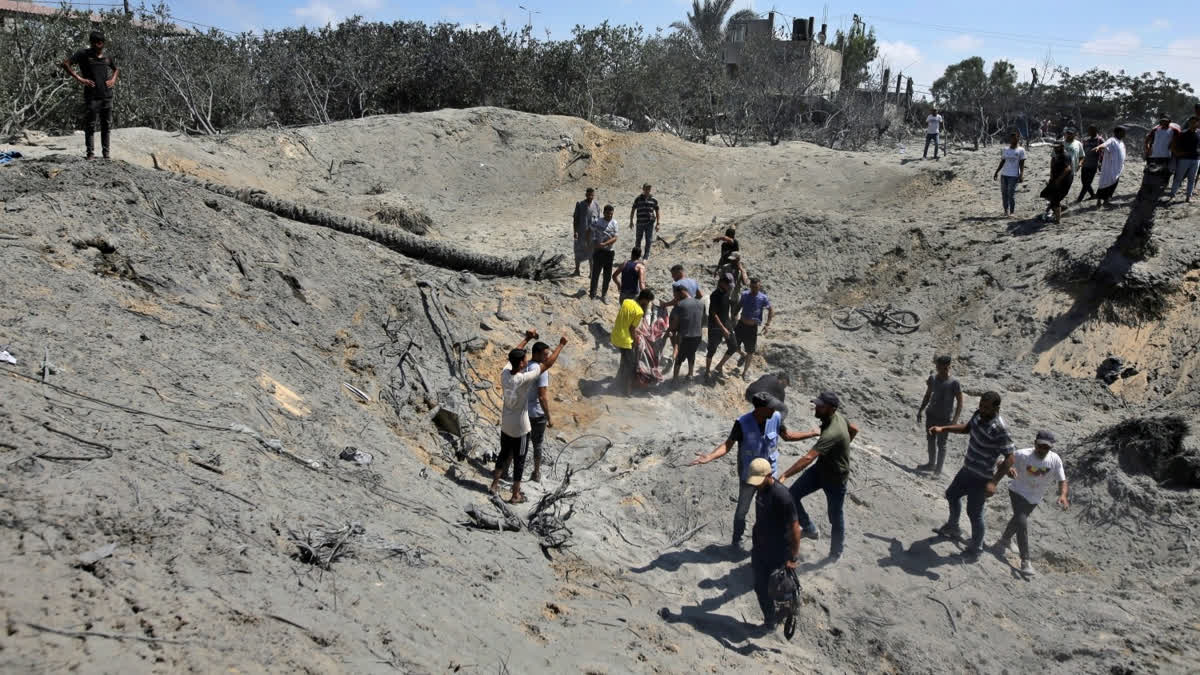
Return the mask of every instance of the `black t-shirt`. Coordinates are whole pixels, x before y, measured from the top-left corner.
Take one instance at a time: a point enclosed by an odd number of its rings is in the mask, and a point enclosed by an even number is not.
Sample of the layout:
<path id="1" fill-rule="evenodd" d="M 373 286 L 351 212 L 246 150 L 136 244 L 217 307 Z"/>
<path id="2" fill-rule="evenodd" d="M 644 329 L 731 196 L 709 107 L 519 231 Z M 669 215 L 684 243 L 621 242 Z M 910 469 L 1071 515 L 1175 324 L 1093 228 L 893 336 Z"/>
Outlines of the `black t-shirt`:
<path id="1" fill-rule="evenodd" d="M 752 533 L 753 544 L 756 552 L 761 555 L 769 562 L 779 564 L 790 558 L 789 532 L 797 518 L 794 502 L 790 493 L 780 481 L 773 481 L 769 487 L 758 491 L 755 498 L 756 518 Z"/>
<path id="2" fill-rule="evenodd" d="M 745 393 L 745 400 L 749 402 L 757 392 L 766 392 L 782 403 L 785 399 L 785 388 L 781 381 L 775 376 L 769 374 L 762 376 L 749 385 Z"/>
<path id="3" fill-rule="evenodd" d="M 722 241 L 720 249 L 720 256 L 718 266 L 724 265 L 727 261 L 730 254 L 739 251 L 739 245 L 735 237 L 731 242 Z"/>
<path id="4" fill-rule="evenodd" d="M 636 197 L 633 206 L 636 211 L 636 224 L 654 223 L 657 218 L 656 212 L 658 208 L 658 201 L 653 197 L 642 194 Z"/>
<path id="5" fill-rule="evenodd" d="M 95 83 L 95 87 L 84 87 L 84 99 L 107 99 L 112 98 L 112 90 L 105 84 L 112 76 L 117 67 L 113 58 L 108 55 L 97 55 L 92 48 L 76 51 L 68 61 L 79 68 L 79 73 L 82 78 L 91 80 Z"/>
<path id="6" fill-rule="evenodd" d="M 1197 159 L 1200 155 L 1200 138 L 1197 131 L 1188 130 L 1177 135 L 1175 142 L 1175 146 L 1179 157 L 1183 159 Z"/>
<path id="7" fill-rule="evenodd" d="M 718 287 L 709 295 L 708 324 L 710 330 L 719 330 L 713 317 L 717 317 L 727 330 L 732 330 L 730 315 L 730 301 L 728 292 Z"/>
<path id="8" fill-rule="evenodd" d="M 1085 152 L 1083 162 L 1083 167 L 1093 168 L 1097 167 L 1099 163 L 1099 154 L 1093 151 L 1104 142 L 1104 139 L 1098 136 L 1094 137 L 1091 136 L 1083 138 L 1081 142 Z"/>

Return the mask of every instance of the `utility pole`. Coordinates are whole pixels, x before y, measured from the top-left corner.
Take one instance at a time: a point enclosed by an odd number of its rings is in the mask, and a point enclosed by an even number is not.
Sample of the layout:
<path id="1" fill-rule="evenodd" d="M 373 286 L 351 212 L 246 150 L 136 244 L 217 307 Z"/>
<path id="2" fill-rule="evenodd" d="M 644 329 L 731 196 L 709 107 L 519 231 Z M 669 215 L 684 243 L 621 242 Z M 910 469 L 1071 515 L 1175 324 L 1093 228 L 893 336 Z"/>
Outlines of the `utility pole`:
<path id="1" fill-rule="evenodd" d="M 527 27 L 532 28 L 532 15 L 542 13 L 538 10 L 535 10 L 529 7 L 522 5 L 518 5 L 519 9 L 523 10 L 527 12 Z M 127 2 L 129 0 L 124 0 Z"/>

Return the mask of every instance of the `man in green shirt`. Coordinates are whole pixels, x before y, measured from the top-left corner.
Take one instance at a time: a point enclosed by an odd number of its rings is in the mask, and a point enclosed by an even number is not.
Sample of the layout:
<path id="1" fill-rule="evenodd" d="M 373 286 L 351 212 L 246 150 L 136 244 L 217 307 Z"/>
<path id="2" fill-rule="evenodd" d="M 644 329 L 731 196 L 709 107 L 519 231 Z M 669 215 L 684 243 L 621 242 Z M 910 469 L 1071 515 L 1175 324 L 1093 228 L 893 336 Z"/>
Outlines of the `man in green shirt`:
<path id="1" fill-rule="evenodd" d="M 845 535 L 844 514 L 843 510 L 850 470 L 850 445 L 859 429 L 847 421 L 838 410 L 841 401 L 835 392 L 825 391 L 812 400 L 815 415 L 820 422 L 820 436 L 813 449 L 783 473 L 780 480 L 785 481 L 790 477 L 799 473 L 816 461 L 818 466 L 807 471 L 789 488 L 796 506 L 798 520 L 804 535 L 814 539 L 819 538 L 818 530 L 802 506 L 801 499 L 820 489 L 825 493 L 829 520 L 831 528 L 830 560 L 835 562 L 842 556 Z"/>

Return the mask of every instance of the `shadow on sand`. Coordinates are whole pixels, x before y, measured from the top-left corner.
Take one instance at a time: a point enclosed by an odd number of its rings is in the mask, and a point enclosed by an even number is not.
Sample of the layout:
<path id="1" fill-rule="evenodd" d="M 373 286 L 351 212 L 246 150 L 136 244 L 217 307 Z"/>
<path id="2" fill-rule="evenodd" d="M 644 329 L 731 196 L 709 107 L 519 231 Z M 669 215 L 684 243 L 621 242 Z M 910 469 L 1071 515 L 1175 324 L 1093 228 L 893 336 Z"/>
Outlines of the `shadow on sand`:
<path id="1" fill-rule="evenodd" d="M 932 581 L 940 580 L 940 575 L 933 569 L 942 566 L 962 563 L 962 558 L 957 555 L 943 555 L 933 550 L 932 544 L 939 541 L 951 541 L 939 536 L 933 536 L 913 542 L 906 551 L 902 542 L 897 538 L 878 535 L 864 532 L 862 536 L 889 543 L 889 555 L 879 559 L 878 564 L 881 568 L 896 567 L 911 575 L 923 577 Z"/>
<path id="2" fill-rule="evenodd" d="M 744 656 L 762 651 L 779 653 L 778 649 L 761 647 L 748 641 L 769 636 L 775 629 L 740 619 L 714 612 L 734 599 L 748 592 L 753 592 L 752 573 L 748 565 L 732 567 L 722 578 L 701 581 L 700 587 L 721 587 L 725 589 L 721 595 L 704 600 L 695 605 L 684 606 L 676 613 L 664 607 L 659 612 L 660 618 L 669 623 L 685 623 L 702 633 L 711 637 L 727 649 Z"/>

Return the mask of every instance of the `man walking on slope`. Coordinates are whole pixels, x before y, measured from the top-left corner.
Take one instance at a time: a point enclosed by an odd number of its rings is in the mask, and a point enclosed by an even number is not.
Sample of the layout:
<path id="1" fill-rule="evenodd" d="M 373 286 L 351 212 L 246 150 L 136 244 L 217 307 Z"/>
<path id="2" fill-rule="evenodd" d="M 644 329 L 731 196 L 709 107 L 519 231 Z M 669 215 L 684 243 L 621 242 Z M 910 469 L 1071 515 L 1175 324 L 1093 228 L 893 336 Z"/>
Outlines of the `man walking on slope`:
<path id="1" fill-rule="evenodd" d="M 711 452 L 698 455 L 688 466 L 706 464 L 723 456 L 737 443 L 737 468 L 740 484 L 738 501 L 734 516 L 732 543 L 732 548 L 739 551 L 746 525 L 746 517 L 760 482 L 752 482 L 751 463 L 757 460 L 764 460 L 771 476 L 778 475 L 779 439 L 789 442 L 802 441 L 819 435 L 817 431 L 793 432 L 787 430 L 779 414 L 770 408 L 770 396 L 764 393 L 754 396 L 752 411 L 741 416 L 735 421 L 727 438 Z"/>
<path id="2" fill-rule="evenodd" d="M 541 364 L 550 356 L 550 348 L 546 343 L 538 341 L 531 350 L 531 359 L 525 371 L 537 370 L 540 375 L 535 385 L 530 387 L 528 397 L 528 412 L 531 428 L 529 439 L 534 451 L 534 464 L 530 479 L 533 483 L 540 482 L 540 469 L 542 464 L 545 430 L 553 427 L 548 399 L 549 372 L 541 370 Z"/>
<path id="3" fill-rule="evenodd" d="M 561 338 L 556 349 L 534 369 L 526 369 L 528 362 L 524 347 L 529 340 L 538 338 L 537 331 L 529 330 L 520 344 L 508 353 L 508 361 L 501 373 L 501 382 L 503 393 L 500 448 L 489 492 L 495 494 L 498 489 L 500 479 L 511 461 L 513 465 L 513 482 L 510 503 L 515 504 L 523 503 L 528 500 L 520 490 L 526 456 L 528 436 L 532 429 L 528 412 L 529 391 L 538 381 L 542 373 L 550 369 L 555 363 L 567 341 L 565 336 Z"/>
<path id="4" fill-rule="evenodd" d="M 752 535 L 751 565 L 753 570 L 755 594 L 764 618 L 763 627 L 772 629 L 781 617 L 775 616 L 774 603 L 770 596 L 770 579 L 773 572 L 783 566 L 790 570 L 795 570 L 801 535 L 792 498 L 787 489 L 772 476 L 772 469 L 767 459 L 755 458 L 747 468 L 746 485 L 755 491 L 756 520 Z"/>
<path id="5" fill-rule="evenodd" d="M 600 216 L 599 205 L 595 198 L 595 189 L 587 188 L 585 192 L 585 199 L 576 203 L 573 216 L 573 238 L 575 265 L 574 276 L 580 276 L 581 272 L 581 262 L 588 261 L 591 266 L 592 252 L 592 225 Z M 589 278 L 592 271 L 589 267 Z"/>
<path id="6" fill-rule="evenodd" d="M 678 380 L 682 364 L 685 360 L 688 364 L 687 377 L 689 382 L 693 376 L 696 353 L 701 343 L 703 335 L 704 308 L 703 303 L 690 295 L 686 286 L 678 281 L 672 286 L 676 305 L 670 316 L 669 333 L 677 337 L 679 348 L 673 366 L 673 381 Z"/>
<path id="7" fill-rule="evenodd" d="M 106 39 L 101 31 L 92 31 L 89 37 L 90 48 L 76 52 L 69 58 L 62 62 L 61 67 L 77 82 L 84 87 L 84 123 L 86 159 L 94 159 L 94 136 L 97 124 L 100 128 L 102 155 L 105 159 L 110 159 L 110 126 L 113 92 L 120 70 L 112 57 L 104 54 Z M 76 73 L 72 65 L 78 66 L 81 73 Z"/>
<path id="8" fill-rule="evenodd" d="M 1126 157 L 1126 149 L 1123 142 L 1127 131 L 1122 127 L 1116 127 L 1113 131 L 1113 136 L 1105 141 L 1094 150 L 1101 158 L 1100 177 L 1095 197 L 1098 203 L 1107 206 L 1112 198 L 1119 183 Z"/>
<path id="9" fill-rule="evenodd" d="M 838 410 L 841 401 L 835 392 L 825 391 L 812 400 L 815 415 L 820 422 L 819 439 L 811 450 L 783 473 L 780 480 L 785 481 L 817 461 L 817 468 L 806 471 L 789 489 L 797 511 L 799 523 L 806 537 L 816 539 L 820 534 L 802 504 L 802 499 L 818 490 L 822 490 L 826 497 L 828 517 L 831 528 L 829 560 L 835 562 L 840 559 L 844 549 L 845 530 L 844 505 L 851 468 L 850 445 L 858 432 L 858 428 L 846 420 Z"/>
<path id="10" fill-rule="evenodd" d="M 634 228 L 636 222 L 635 238 L 634 243 L 642 248 L 645 261 L 649 261 L 651 248 L 656 234 L 656 227 L 661 228 L 660 211 L 658 202 L 651 194 L 652 186 L 647 182 L 642 189 L 642 194 L 635 198 L 630 213 L 630 229 Z"/>
<path id="11" fill-rule="evenodd" d="M 1100 156 L 1095 150 L 1105 141 L 1099 133 L 1098 128 L 1094 125 L 1087 128 L 1088 136 L 1082 142 L 1084 153 L 1081 165 L 1081 191 L 1074 202 L 1078 203 L 1082 202 L 1085 196 L 1094 197 L 1095 193 L 1092 184 L 1100 164 Z"/>
<path id="12" fill-rule="evenodd" d="M 707 354 L 705 369 L 705 378 L 711 378 L 713 374 L 711 367 L 713 357 L 723 342 L 726 346 L 726 353 L 718 364 L 716 372 L 720 373 L 722 368 L 732 355 L 738 351 L 736 341 L 733 336 L 733 328 L 731 314 L 731 297 L 732 275 L 726 274 L 720 277 L 717 287 L 709 296 L 708 313 L 708 331 Z"/>
<path id="13" fill-rule="evenodd" d="M 967 511 L 973 532 L 964 555 L 972 558 L 981 552 L 985 531 L 983 511 L 986 500 L 994 495 L 997 484 L 1012 466 L 1014 448 L 1006 423 L 1000 415 L 1001 396 L 990 390 L 981 397 L 978 409 L 966 424 L 930 427 L 928 433 L 935 434 L 946 432 L 970 435 L 964 464 L 945 492 L 949 507 L 949 520 L 934 532 L 944 537 L 961 538 L 959 524 L 963 496 L 967 498 Z M 997 469 L 997 460 L 1004 459 Z"/>
<path id="14" fill-rule="evenodd" d="M 935 435 L 928 433 L 928 429 L 935 426 L 957 424 L 960 417 L 963 404 L 963 397 L 960 382 L 950 375 L 951 356 L 941 355 L 935 358 L 936 373 L 931 374 L 926 382 L 926 393 L 916 414 L 917 422 L 921 422 L 922 413 L 925 412 L 925 422 L 924 427 L 927 431 L 928 462 L 924 465 L 916 467 L 916 471 L 933 471 L 935 476 L 941 476 L 945 458 L 948 437 L 946 433 Z"/>
<path id="15" fill-rule="evenodd" d="M 933 108 L 930 115 L 927 118 L 927 128 L 925 145 L 923 155 L 923 159 L 927 159 L 928 150 L 931 142 L 933 143 L 935 152 L 935 160 L 939 160 L 939 153 L 940 135 L 944 121 L 943 115 L 938 114 L 937 108 Z"/>
<path id="16" fill-rule="evenodd" d="M 1013 515 L 1006 527 L 1002 536 L 994 545 L 993 549 L 997 556 L 1003 557 L 1011 543 L 1012 537 L 1016 535 L 1021 561 L 1020 572 L 1028 578 L 1036 575 L 1032 565 L 1028 537 L 1028 518 L 1041 502 L 1046 491 L 1052 481 L 1057 481 L 1059 488 L 1058 504 L 1065 510 L 1069 508 L 1068 487 L 1062 460 L 1052 449 L 1055 443 L 1055 434 L 1044 430 L 1037 433 L 1034 447 L 1017 450 L 1014 454 L 1013 466 L 1008 475 L 1013 478 L 1009 486 L 1009 494 L 1013 510 Z"/>
<path id="17" fill-rule="evenodd" d="M 649 289 L 643 289 L 636 299 L 627 299 L 622 302 L 610 336 L 611 344 L 620 351 L 620 363 L 614 383 L 618 391 L 629 397 L 632 393 L 632 389 L 637 370 L 637 353 L 635 347 L 634 332 L 643 320 L 646 311 L 654 300 L 654 293 Z"/>
<path id="18" fill-rule="evenodd" d="M 762 292 L 760 279 L 753 277 L 750 281 L 750 288 L 743 292 L 738 303 L 740 314 L 735 330 L 738 344 L 745 353 L 742 377 L 746 379 L 754 355 L 757 350 L 757 342 L 760 332 L 765 335 L 773 318 L 774 311 L 766 294 Z M 765 309 L 768 314 L 764 325 L 763 321 L 763 313 Z"/>

